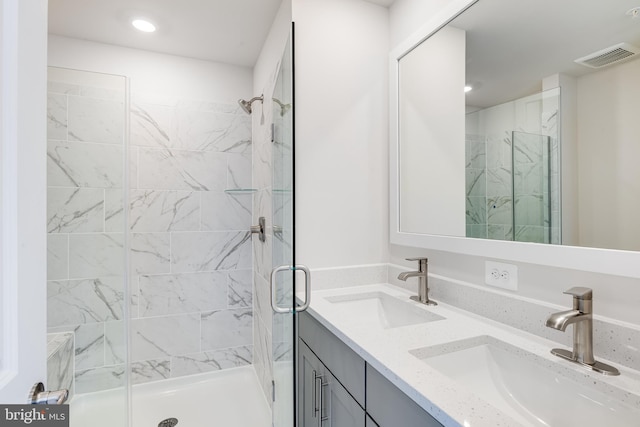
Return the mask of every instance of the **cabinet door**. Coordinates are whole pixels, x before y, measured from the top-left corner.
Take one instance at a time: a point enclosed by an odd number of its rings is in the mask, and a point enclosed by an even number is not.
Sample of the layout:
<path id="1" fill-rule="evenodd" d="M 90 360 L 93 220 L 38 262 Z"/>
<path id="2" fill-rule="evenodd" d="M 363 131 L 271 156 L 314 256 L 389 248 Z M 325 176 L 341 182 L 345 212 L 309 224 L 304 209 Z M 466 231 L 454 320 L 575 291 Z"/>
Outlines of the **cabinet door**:
<path id="1" fill-rule="evenodd" d="M 378 426 L 369 415 L 366 415 L 366 419 L 365 426 L 368 427 L 378 427 Z"/>
<path id="2" fill-rule="evenodd" d="M 328 384 L 326 388 L 325 393 L 322 400 L 328 400 L 325 408 L 328 414 L 328 427 L 365 427 L 365 411 L 354 399 L 328 370 L 326 374 Z"/>
<path id="3" fill-rule="evenodd" d="M 322 423 L 323 416 L 326 416 L 326 408 L 322 408 L 322 403 L 323 389 L 326 388 L 326 368 L 302 340 L 298 340 L 298 413 L 299 425 L 302 427 L 325 427 L 327 423 Z"/>

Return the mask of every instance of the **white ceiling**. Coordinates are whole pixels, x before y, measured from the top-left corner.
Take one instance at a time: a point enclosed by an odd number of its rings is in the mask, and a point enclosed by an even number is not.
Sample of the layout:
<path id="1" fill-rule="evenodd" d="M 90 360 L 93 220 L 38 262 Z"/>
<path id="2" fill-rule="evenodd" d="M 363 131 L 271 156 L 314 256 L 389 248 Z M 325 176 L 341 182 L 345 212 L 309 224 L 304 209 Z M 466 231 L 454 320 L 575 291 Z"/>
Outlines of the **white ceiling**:
<path id="1" fill-rule="evenodd" d="M 466 95 L 468 106 L 485 107 L 500 104 L 541 90 L 541 79 L 559 73 L 580 76 L 595 70 L 575 64 L 574 60 L 622 42 L 627 42 L 640 48 L 640 18 L 634 19 L 624 14 L 633 7 L 640 6 L 640 0 L 535 0 L 525 1 L 503 0 L 481 0 L 454 20 L 450 25 L 467 30 L 466 39 L 467 82 L 476 87 Z"/>
<path id="2" fill-rule="evenodd" d="M 254 65 L 282 0 L 49 0 L 49 32 L 53 34 L 122 46 L 250 67 Z M 145 17 L 155 23 L 158 29 L 156 33 L 146 34 L 135 30 L 130 23 L 134 17 Z"/>

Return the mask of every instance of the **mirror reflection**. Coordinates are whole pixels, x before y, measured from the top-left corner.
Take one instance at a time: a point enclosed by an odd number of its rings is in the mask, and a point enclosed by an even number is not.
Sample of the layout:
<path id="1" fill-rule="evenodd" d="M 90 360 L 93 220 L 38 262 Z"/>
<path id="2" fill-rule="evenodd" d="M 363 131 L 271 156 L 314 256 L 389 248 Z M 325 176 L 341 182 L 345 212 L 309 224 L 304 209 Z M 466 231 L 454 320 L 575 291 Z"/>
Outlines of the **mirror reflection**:
<path id="1" fill-rule="evenodd" d="M 640 135 L 634 125 L 640 115 L 640 22 L 628 0 L 584 3 L 575 0 L 558 3 L 554 1 L 514 2 L 507 0 L 481 0 L 401 58 L 398 67 L 400 232 L 405 232 L 632 250 L 640 250 L 640 226 L 636 219 L 640 206 L 640 169 L 635 165 L 640 155 Z"/>

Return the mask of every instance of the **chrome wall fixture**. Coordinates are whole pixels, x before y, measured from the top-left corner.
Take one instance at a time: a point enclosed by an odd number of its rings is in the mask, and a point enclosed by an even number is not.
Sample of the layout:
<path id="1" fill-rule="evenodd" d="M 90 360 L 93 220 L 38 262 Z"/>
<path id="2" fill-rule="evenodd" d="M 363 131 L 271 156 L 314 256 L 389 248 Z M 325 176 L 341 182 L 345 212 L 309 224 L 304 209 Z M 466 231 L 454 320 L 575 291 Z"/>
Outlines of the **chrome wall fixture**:
<path id="1" fill-rule="evenodd" d="M 258 225 L 254 225 L 250 227 L 250 230 L 252 234 L 258 234 L 259 240 L 264 243 L 266 240 L 266 222 L 265 217 L 261 216 L 262 217 L 259 217 Z"/>
<path id="2" fill-rule="evenodd" d="M 247 101 L 247 100 L 240 99 L 239 98 L 238 103 L 243 110 L 244 111 L 248 114 L 252 114 L 252 103 L 259 100 L 262 104 L 264 99 L 263 95 L 259 95 L 261 96 L 251 98 L 251 99 Z"/>

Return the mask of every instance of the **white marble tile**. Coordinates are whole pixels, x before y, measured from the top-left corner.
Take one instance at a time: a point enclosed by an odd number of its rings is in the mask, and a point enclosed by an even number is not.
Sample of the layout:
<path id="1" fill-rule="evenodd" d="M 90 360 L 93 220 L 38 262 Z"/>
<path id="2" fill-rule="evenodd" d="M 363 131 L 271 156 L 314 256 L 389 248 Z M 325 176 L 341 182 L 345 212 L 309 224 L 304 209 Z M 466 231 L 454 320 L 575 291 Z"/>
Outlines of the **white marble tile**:
<path id="1" fill-rule="evenodd" d="M 116 365 L 114 366 L 107 366 L 76 371 L 75 380 L 75 387 L 76 393 L 87 393 L 110 389 L 123 387 L 125 384 L 125 365 Z M 122 422 L 112 421 L 118 425 L 124 425 L 124 415 L 122 415 Z M 125 395 L 123 389 L 122 398 L 124 399 Z"/>
<path id="2" fill-rule="evenodd" d="M 116 145 L 50 141 L 48 145 L 47 158 L 47 184 L 51 186 L 74 187 L 115 188 L 121 188 L 123 181 L 122 159 L 123 155 L 122 147 Z"/>
<path id="3" fill-rule="evenodd" d="M 104 230 L 104 189 L 72 188 L 65 188 L 49 187 L 47 190 L 47 233 L 65 233 L 100 232 Z"/>
<path id="4" fill-rule="evenodd" d="M 202 230 L 211 231 L 249 230 L 251 225 L 251 205 L 252 203 L 250 194 L 232 194 L 208 192 L 201 192 L 202 202 Z"/>
<path id="5" fill-rule="evenodd" d="M 131 350 L 133 361 L 154 359 L 185 354 L 200 352 L 200 314 L 186 314 L 169 316 L 134 319 L 131 323 L 132 330 L 131 334 L 132 340 Z"/>
<path id="6" fill-rule="evenodd" d="M 89 323 L 77 325 L 57 327 L 47 329 L 51 332 L 66 331 L 73 332 L 75 339 L 75 369 L 79 370 L 102 366 L 105 365 L 104 326 L 102 321 L 97 323 Z"/>
<path id="7" fill-rule="evenodd" d="M 131 365 L 132 384 L 138 384 L 170 378 L 170 360 L 168 357 L 163 359 L 149 360 L 134 362 Z"/>
<path id="8" fill-rule="evenodd" d="M 195 273 L 164 275 L 141 276 L 139 280 L 140 292 L 140 316 L 145 317 L 198 312 L 212 310 L 223 309 L 227 307 L 227 272 L 208 272 L 206 273 Z"/>
<path id="9" fill-rule="evenodd" d="M 129 146 L 129 168 L 128 172 L 129 174 L 128 178 L 129 180 L 128 189 L 135 189 L 139 188 L 138 174 L 139 156 L 139 147 L 135 146 Z"/>
<path id="10" fill-rule="evenodd" d="M 270 141 L 266 142 L 254 143 L 253 158 L 253 170 L 252 168 L 253 176 L 253 187 L 259 189 L 267 188 L 272 186 L 272 149 Z"/>
<path id="11" fill-rule="evenodd" d="M 104 323 L 104 361 L 106 365 L 115 365 L 124 363 L 126 359 L 126 350 L 127 346 L 125 330 L 127 326 L 124 321 L 120 320 L 118 321 L 110 321 Z"/>
<path id="12" fill-rule="evenodd" d="M 466 176 L 465 181 L 466 195 L 471 197 L 478 196 L 485 196 L 487 193 L 487 182 L 486 178 L 485 169 L 474 169 L 469 168 L 465 169 Z"/>
<path id="13" fill-rule="evenodd" d="M 466 225 L 479 224 L 486 224 L 486 212 L 487 206 L 485 197 L 466 197 Z"/>
<path id="14" fill-rule="evenodd" d="M 270 333 L 272 326 L 271 320 L 273 313 L 270 300 L 270 286 L 268 281 L 263 277 L 254 271 L 254 313 L 256 318 L 253 323 L 257 322 L 257 318 L 260 318 Z M 254 327 L 258 327 L 257 323 Z"/>
<path id="15" fill-rule="evenodd" d="M 252 364 L 253 356 L 252 346 L 242 346 L 225 349 L 208 351 L 200 353 L 171 357 L 171 377 L 176 377 L 237 367 Z"/>
<path id="16" fill-rule="evenodd" d="M 105 234 L 73 234 L 69 236 L 69 272 L 70 278 L 85 278 L 109 276 L 116 276 L 124 273 L 124 257 L 123 234 L 119 233 L 109 233 Z"/>
<path id="17" fill-rule="evenodd" d="M 47 81 L 47 91 L 51 93 L 70 95 L 80 95 L 80 88 L 78 85 L 60 82 L 52 81 Z"/>
<path id="18" fill-rule="evenodd" d="M 519 242 L 549 243 L 549 236 L 545 234 L 545 227 L 541 226 L 528 225 L 520 226 L 517 225 L 515 228 L 515 240 Z"/>
<path id="19" fill-rule="evenodd" d="M 48 323 L 50 327 L 85 323 L 100 322 L 107 320 L 121 319 L 123 314 L 123 295 L 122 284 L 119 278 L 103 278 L 95 279 L 60 281 L 51 281 L 47 282 Z"/>
<path id="20" fill-rule="evenodd" d="M 80 96 L 85 97 L 91 98 L 95 98 L 102 100 L 116 101 L 121 103 L 124 102 L 125 95 L 124 88 L 125 84 L 125 80 L 123 76 L 113 76 L 112 84 L 116 78 L 117 79 L 120 80 L 121 88 L 123 89 L 118 89 L 103 87 L 87 85 L 80 85 Z"/>
<path id="21" fill-rule="evenodd" d="M 217 191 L 223 191 L 226 186 L 226 172 L 227 168 L 225 154 L 214 152 L 167 150 L 154 149 L 139 147 L 138 186 L 143 189 L 174 190 Z"/>
<path id="22" fill-rule="evenodd" d="M 244 232 L 178 232 L 172 233 L 172 272 L 189 272 L 223 270 L 240 269 L 251 269 L 252 258 L 251 260 L 250 231 Z"/>
<path id="23" fill-rule="evenodd" d="M 177 132 L 179 145 L 182 149 L 225 152 L 245 152 L 250 151 L 251 131 L 251 125 L 249 116 L 237 114 L 232 114 L 180 108 L 177 117 Z"/>
<path id="24" fill-rule="evenodd" d="M 511 225 L 513 221 L 512 215 L 513 211 L 512 205 L 511 196 L 497 196 L 487 198 L 487 220 L 488 224 L 499 225 Z"/>
<path id="25" fill-rule="evenodd" d="M 499 196 L 510 196 L 512 193 L 512 176 L 510 168 L 491 168 L 486 170 L 486 195 L 490 197 Z M 479 193 L 476 195 L 480 195 L 484 193 Z"/>
<path id="26" fill-rule="evenodd" d="M 273 375 L 272 337 L 270 333 L 261 319 L 257 319 L 255 323 L 254 334 L 254 367 L 259 380 L 264 392 L 268 395 L 270 393 Z"/>
<path id="27" fill-rule="evenodd" d="M 103 99 L 78 96 L 68 96 L 68 130 L 69 140 L 123 145 L 124 139 L 124 122 L 125 116 L 124 103 L 119 100 L 107 100 Z"/>
<path id="28" fill-rule="evenodd" d="M 130 190 L 130 227 L 131 231 L 146 232 L 175 231 L 198 231 L 200 227 L 200 193 L 195 192 L 175 191 L 137 190 Z"/>
<path id="29" fill-rule="evenodd" d="M 105 196 L 105 215 L 104 222 L 105 232 L 124 232 L 124 192 L 122 188 L 114 189 L 108 188 L 104 190 Z"/>
<path id="30" fill-rule="evenodd" d="M 271 235 L 267 234 L 264 243 L 257 238 L 257 234 L 252 240 L 252 246 L 254 263 L 253 264 L 255 270 L 267 281 L 269 277 L 272 269 L 272 261 L 274 266 L 277 261 L 272 258 L 273 254 L 273 239 Z M 267 224 L 268 228 L 269 224 Z"/>
<path id="31" fill-rule="evenodd" d="M 131 106 L 131 128 L 130 140 L 132 145 L 160 148 L 177 148 L 176 139 L 176 112 L 175 108 L 161 105 L 134 102 Z"/>
<path id="32" fill-rule="evenodd" d="M 495 240 L 513 240 L 513 229 L 512 225 L 494 224 L 489 224 L 486 226 L 487 230 L 487 238 Z"/>
<path id="33" fill-rule="evenodd" d="M 251 154 L 229 153 L 227 156 L 227 188 L 251 188 L 252 184 L 252 159 Z"/>
<path id="34" fill-rule="evenodd" d="M 243 115 L 246 114 L 242 111 L 237 103 L 228 104 L 212 101 L 188 99 L 178 99 L 175 104 L 178 108 L 183 109 L 190 110 L 207 112 L 231 114 Z"/>
<path id="35" fill-rule="evenodd" d="M 74 359 L 73 353 L 74 343 L 74 338 L 72 333 L 58 333 L 54 334 L 47 334 L 47 389 L 52 390 L 67 389 L 70 393 L 71 398 L 73 393 Z"/>
<path id="36" fill-rule="evenodd" d="M 47 138 L 51 140 L 67 140 L 67 96 L 62 94 L 49 93 L 47 96 Z"/>
<path id="37" fill-rule="evenodd" d="M 253 307 L 253 277 L 252 270 L 238 270 L 228 272 L 228 308 Z"/>
<path id="38" fill-rule="evenodd" d="M 135 274 L 158 274 L 170 272 L 170 233 L 132 233 L 130 251 L 131 271 Z"/>
<path id="39" fill-rule="evenodd" d="M 253 314 L 251 308 L 241 308 L 239 309 L 229 309 L 202 313 L 201 338 L 203 351 L 248 345 L 252 345 Z"/>
<path id="40" fill-rule="evenodd" d="M 94 324 L 82 324 L 74 328 L 76 344 L 75 351 L 75 362 L 77 370 L 100 366 L 104 365 L 104 323 L 96 323 Z"/>
<path id="41" fill-rule="evenodd" d="M 68 279 L 68 235 L 64 234 L 49 234 L 47 237 L 47 280 L 51 280 Z"/>

